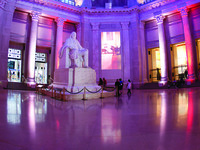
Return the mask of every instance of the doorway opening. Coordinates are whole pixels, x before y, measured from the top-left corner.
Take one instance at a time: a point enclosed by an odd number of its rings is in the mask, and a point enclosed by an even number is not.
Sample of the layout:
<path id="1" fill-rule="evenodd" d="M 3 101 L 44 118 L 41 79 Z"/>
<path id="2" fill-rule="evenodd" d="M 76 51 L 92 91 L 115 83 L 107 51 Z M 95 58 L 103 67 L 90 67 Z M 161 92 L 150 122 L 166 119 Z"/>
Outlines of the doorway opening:
<path id="1" fill-rule="evenodd" d="M 36 53 L 35 56 L 36 54 L 35 59 L 35 80 L 37 84 L 47 84 L 47 64 L 46 59 L 47 61 L 46 57 L 47 57 L 45 53 Z"/>
<path id="2" fill-rule="evenodd" d="M 152 48 L 154 49 L 149 49 L 148 52 L 148 56 L 149 72 L 149 82 L 157 82 L 161 80 L 161 72 L 160 57 L 160 52 L 159 48 Z"/>
<path id="3" fill-rule="evenodd" d="M 186 48 L 185 43 L 178 43 L 180 44 L 175 44 L 171 46 L 171 56 L 172 60 L 171 58 L 172 64 L 172 81 L 176 80 L 180 80 L 180 78 L 185 78 L 186 80 L 187 76 L 187 63 Z"/>

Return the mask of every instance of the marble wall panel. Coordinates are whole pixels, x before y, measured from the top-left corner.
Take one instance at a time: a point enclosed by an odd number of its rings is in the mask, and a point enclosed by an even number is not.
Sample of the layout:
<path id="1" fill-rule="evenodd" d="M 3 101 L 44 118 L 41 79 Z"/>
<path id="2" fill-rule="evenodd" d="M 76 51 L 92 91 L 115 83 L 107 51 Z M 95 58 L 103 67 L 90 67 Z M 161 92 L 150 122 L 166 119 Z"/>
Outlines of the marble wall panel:
<path id="1" fill-rule="evenodd" d="M 181 22 L 179 23 L 173 24 L 169 26 L 169 33 L 170 37 L 175 37 L 175 36 L 184 34 L 183 27 L 182 23 Z"/>
<path id="2" fill-rule="evenodd" d="M 146 33 L 146 38 L 148 42 L 151 41 L 157 41 L 158 39 L 158 29 L 153 29 L 151 30 L 147 30 Z"/>
<path id="3" fill-rule="evenodd" d="M 39 25 L 38 30 L 38 38 L 37 36 L 38 39 L 51 40 L 52 33 L 52 29 L 43 27 L 40 27 Z"/>

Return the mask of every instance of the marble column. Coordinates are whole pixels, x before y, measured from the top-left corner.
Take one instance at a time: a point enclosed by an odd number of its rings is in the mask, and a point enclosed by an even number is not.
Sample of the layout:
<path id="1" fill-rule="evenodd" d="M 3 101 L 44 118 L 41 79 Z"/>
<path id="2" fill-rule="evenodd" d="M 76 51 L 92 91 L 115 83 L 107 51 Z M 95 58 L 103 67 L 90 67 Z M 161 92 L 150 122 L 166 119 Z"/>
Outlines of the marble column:
<path id="1" fill-rule="evenodd" d="M 123 79 L 126 83 L 128 80 L 129 78 L 130 80 L 130 54 L 129 39 L 129 22 L 121 22 L 122 30 L 122 50 L 123 54 L 122 52 L 123 60 L 122 58 L 123 62 Z"/>
<path id="2" fill-rule="evenodd" d="M 0 38 L 0 66 L 1 70 L 0 77 L 0 88 L 5 87 L 3 88 L 7 88 L 7 82 L 8 84 L 7 75 L 8 55 L 8 52 L 10 36 L 11 26 L 14 12 L 15 8 L 15 5 L 16 1 L 14 0 L 1 0 L 0 3 Z"/>
<path id="3" fill-rule="evenodd" d="M 59 17 L 56 19 L 57 25 L 56 39 L 56 43 L 55 56 L 55 70 L 59 68 L 59 51 L 63 44 L 63 29 L 64 21 L 67 19 Z"/>
<path id="4" fill-rule="evenodd" d="M 146 83 L 148 82 L 147 77 L 147 64 L 146 60 L 147 62 L 146 53 L 145 38 L 145 29 L 144 31 L 145 27 L 145 22 L 140 22 L 140 37 L 141 53 L 141 65 L 142 73 L 141 71 L 142 75 L 142 83 Z"/>
<path id="5" fill-rule="evenodd" d="M 35 59 L 36 47 L 37 35 L 38 23 L 40 12 L 33 11 L 31 14 L 32 20 L 31 24 L 30 39 L 28 55 L 28 62 L 27 66 L 28 66 L 27 78 L 27 82 L 28 86 L 35 86 L 36 82 L 35 81 Z"/>
<path id="6" fill-rule="evenodd" d="M 92 33 L 93 37 L 92 40 L 93 38 L 92 44 L 93 44 L 92 48 L 93 52 L 92 53 L 93 55 L 92 59 L 93 57 L 92 62 L 92 67 L 96 72 L 96 79 L 98 80 L 100 77 L 101 63 L 100 65 L 101 59 L 101 50 L 100 52 L 98 41 L 99 43 L 99 23 L 91 23 L 92 27 Z"/>
<path id="7" fill-rule="evenodd" d="M 193 48 L 192 43 L 192 39 L 191 32 L 189 24 L 188 13 L 188 9 L 185 7 L 184 7 L 177 9 L 180 11 L 182 18 L 183 26 L 184 30 L 185 42 L 186 48 L 187 62 L 188 76 L 187 81 L 186 79 L 187 84 L 190 84 L 194 82 L 195 80 L 195 57 Z"/>
<path id="8" fill-rule="evenodd" d="M 167 56 L 166 41 L 164 27 L 163 23 L 164 17 L 162 15 L 159 15 L 155 16 L 158 26 L 159 41 L 160 55 L 161 72 L 161 81 L 159 83 L 160 86 L 162 86 L 166 84 L 168 80 L 168 76 L 167 63 Z"/>

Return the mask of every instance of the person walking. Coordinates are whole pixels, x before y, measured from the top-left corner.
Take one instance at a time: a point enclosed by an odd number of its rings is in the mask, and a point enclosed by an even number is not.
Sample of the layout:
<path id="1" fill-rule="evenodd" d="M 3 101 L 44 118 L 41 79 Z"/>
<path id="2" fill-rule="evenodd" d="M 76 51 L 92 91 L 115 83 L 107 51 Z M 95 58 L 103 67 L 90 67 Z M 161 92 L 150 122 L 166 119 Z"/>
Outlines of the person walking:
<path id="1" fill-rule="evenodd" d="M 128 92 L 127 93 L 127 94 L 131 94 L 131 82 L 129 78 L 127 85 Z"/>

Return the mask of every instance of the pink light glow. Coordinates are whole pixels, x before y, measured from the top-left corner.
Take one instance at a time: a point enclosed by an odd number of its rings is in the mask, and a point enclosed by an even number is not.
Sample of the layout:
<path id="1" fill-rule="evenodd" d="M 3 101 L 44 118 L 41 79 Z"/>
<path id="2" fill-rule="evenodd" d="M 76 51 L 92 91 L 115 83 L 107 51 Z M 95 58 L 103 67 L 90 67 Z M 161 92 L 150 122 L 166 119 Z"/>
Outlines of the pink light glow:
<path id="1" fill-rule="evenodd" d="M 101 129 L 102 141 L 105 143 L 117 143 L 121 142 L 121 133 L 120 124 L 118 124 L 121 120 L 121 118 L 119 117 L 116 119 L 117 120 L 113 119 L 116 113 L 119 113 L 119 110 L 118 112 L 111 109 L 104 109 L 103 111 L 102 109 L 101 120 Z"/>
<path id="2" fill-rule="evenodd" d="M 167 110 L 166 106 L 167 108 L 166 101 L 167 101 L 166 98 L 166 93 L 164 92 L 162 93 L 161 94 L 161 112 L 160 127 L 160 135 L 162 138 L 165 133 L 166 123 Z"/>
<path id="3" fill-rule="evenodd" d="M 188 101 L 189 102 L 188 107 L 188 113 L 187 128 L 187 133 L 189 134 L 191 132 L 193 120 L 193 101 L 192 92 L 189 92 Z"/>
<path id="4" fill-rule="evenodd" d="M 35 122 L 35 110 L 34 101 L 34 97 L 28 97 L 30 98 L 29 105 L 29 115 L 28 113 L 29 121 L 29 126 L 31 135 L 34 139 L 35 135 L 35 129 L 36 131 Z"/>

